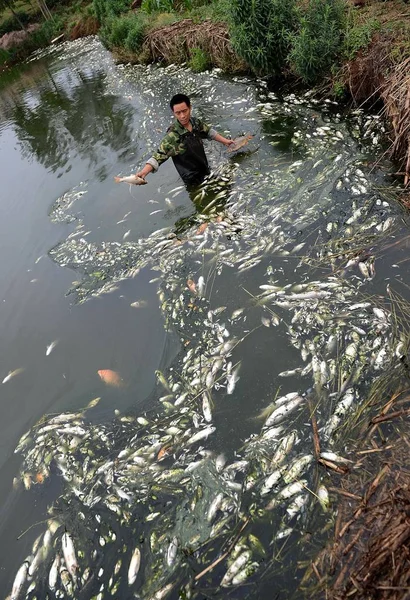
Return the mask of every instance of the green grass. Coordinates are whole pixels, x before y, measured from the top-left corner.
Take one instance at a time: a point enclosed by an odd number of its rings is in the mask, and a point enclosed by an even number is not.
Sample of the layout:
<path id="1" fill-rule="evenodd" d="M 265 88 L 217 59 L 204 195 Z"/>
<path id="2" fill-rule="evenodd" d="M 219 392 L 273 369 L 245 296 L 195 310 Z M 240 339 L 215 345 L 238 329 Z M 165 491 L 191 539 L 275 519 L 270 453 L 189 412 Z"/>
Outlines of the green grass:
<path id="1" fill-rule="evenodd" d="M 202 49 L 198 47 L 192 50 L 190 59 L 187 65 L 195 72 L 201 72 L 205 71 L 210 68 L 212 64 L 209 54 Z"/>

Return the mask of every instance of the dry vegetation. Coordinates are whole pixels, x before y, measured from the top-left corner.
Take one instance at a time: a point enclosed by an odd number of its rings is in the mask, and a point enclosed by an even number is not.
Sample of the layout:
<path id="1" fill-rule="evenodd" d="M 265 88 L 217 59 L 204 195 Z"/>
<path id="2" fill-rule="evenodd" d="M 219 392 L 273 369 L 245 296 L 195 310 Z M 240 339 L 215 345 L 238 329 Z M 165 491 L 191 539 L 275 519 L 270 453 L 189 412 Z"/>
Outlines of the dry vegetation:
<path id="1" fill-rule="evenodd" d="M 410 456 L 410 441 L 405 433 L 404 419 L 409 415 L 410 395 L 407 389 L 392 395 L 379 414 L 371 419 L 363 448 L 356 453 L 357 461 L 349 474 L 341 478 L 340 487 L 332 489 L 339 502 L 333 539 L 319 554 L 306 573 L 305 580 L 310 582 L 313 587 L 307 586 L 314 597 L 324 597 L 328 600 L 402 600 L 410 598 L 410 472 L 407 467 Z"/>
<path id="2" fill-rule="evenodd" d="M 375 18 L 380 24 L 380 31 L 374 35 L 370 45 L 365 51 L 360 51 L 356 58 L 348 62 L 344 68 L 345 82 L 353 99 L 357 105 L 382 98 L 386 120 L 391 126 L 391 144 L 389 152 L 390 156 L 399 166 L 399 174 L 404 177 L 405 187 L 410 183 L 410 78 L 409 74 L 410 60 L 410 7 L 401 0 L 391 0 L 387 2 L 368 0 L 359 8 L 353 8 L 356 23 L 364 25 Z"/>
<path id="3" fill-rule="evenodd" d="M 148 60 L 155 62 L 162 59 L 167 63 L 188 61 L 192 55 L 193 50 L 199 48 L 208 54 L 212 64 L 230 71 L 243 70 L 246 66 L 244 62 L 240 61 L 234 52 L 230 43 L 227 24 L 208 21 L 196 23 L 191 19 L 185 19 L 158 29 L 154 29 L 149 32 L 143 45 L 143 52 Z"/>

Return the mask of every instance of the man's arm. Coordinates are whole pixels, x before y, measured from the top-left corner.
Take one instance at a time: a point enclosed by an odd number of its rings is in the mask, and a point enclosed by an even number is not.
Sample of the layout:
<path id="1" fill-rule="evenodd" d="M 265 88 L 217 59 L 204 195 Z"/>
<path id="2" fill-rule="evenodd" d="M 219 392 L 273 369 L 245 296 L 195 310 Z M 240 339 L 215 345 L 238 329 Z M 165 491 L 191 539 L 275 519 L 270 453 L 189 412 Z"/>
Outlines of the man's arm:
<path id="1" fill-rule="evenodd" d="M 228 139 L 222 136 L 221 134 L 217 133 L 216 134 L 212 139 L 218 142 L 223 144 L 228 147 L 229 146 L 234 143 L 234 140 Z"/>
<path id="2" fill-rule="evenodd" d="M 136 176 L 145 179 L 146 175 L 147 175 L 154 170 L 154 168 L 150 163 L 146 163 L 144 167 L 139 171 L 136 174 Z"/>
<path id="3" fill-rule="evenodd" d="M 228 147 L 233 143 L 233 140 L 226 138 L 220 134 L 214 129 L 209 125 L 199 120 L 197 122 L 200 129 L 205 136 L 211 139 L 223 144 Z"/>
<path id="4" fill-rule="evenodd" d="M 177 155 L 181 150 L 179 146 L 179 137 L 175 132 L 169 131 L 165 136 L 159 146 L 157 151 L 148 160 L 143 168 L 135 174 L 138 176 L 144 178 L 153 171 L 157 171 L 160 165 L 168 159 L 169 157 Z"/>

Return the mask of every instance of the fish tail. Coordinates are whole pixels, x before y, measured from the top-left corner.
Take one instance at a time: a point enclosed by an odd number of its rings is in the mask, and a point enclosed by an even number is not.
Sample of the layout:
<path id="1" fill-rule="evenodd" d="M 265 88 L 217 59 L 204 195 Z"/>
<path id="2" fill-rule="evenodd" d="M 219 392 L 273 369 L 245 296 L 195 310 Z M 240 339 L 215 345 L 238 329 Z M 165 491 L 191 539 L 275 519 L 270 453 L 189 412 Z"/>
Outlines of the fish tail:
<path id="1" fill-rule="evenodd" d="M 115 176 L 114 179 L 115 182 L 117 183 L 121 182 L 121 178 L 117 176 Z"/>

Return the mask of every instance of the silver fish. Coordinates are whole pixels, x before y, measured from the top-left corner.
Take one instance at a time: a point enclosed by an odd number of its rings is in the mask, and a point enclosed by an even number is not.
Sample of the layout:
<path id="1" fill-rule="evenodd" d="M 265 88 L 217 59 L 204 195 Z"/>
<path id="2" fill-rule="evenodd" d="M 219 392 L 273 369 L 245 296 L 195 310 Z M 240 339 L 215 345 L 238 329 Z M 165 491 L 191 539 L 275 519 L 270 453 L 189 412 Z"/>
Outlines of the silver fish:
<path id="1" fill-rule="evenodd" d="M 144 178 L 134 175 L 129 175 L 131 176 L 118 177 L 114 177 L 114 181 L 117 183 L 124 182 L 129 184 L 138 185 L 143 185 L 147 184 L 147 182 Z"/>

